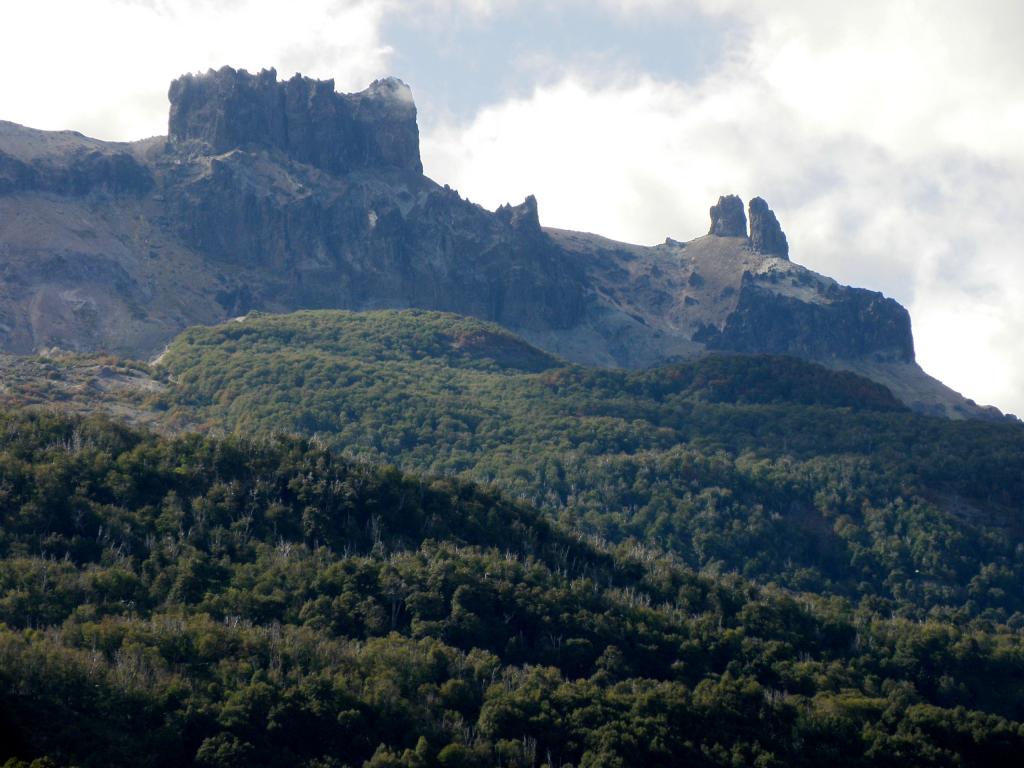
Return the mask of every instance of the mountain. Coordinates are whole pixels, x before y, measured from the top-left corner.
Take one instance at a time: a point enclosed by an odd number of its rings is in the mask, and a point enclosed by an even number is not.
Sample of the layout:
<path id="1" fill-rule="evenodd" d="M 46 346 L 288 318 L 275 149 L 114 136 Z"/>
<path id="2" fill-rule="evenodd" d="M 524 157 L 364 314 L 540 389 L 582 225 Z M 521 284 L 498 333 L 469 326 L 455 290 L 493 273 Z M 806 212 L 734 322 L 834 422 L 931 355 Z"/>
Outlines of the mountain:
<path id="1" fill-rule="evenodd" d="M 626 768 L 630 766 L 1017 766 L 1024 743 L 1024 424 L 962 399 L 916 367 L 908 312 L 880 294 L 841 286 L 790 261 L 788 240 L 767 202 L 724 196 L 712 208 L 708 236 L 646 248 L 541 226 L 535 199 L 489 213 L 423 177 L 412 94 L 399 80 L 380 80 L 360 94 L 336 94 L 332 83 L 223 69 L 173 82 L 168 136 L 127 145 L 0 124 L 0 763 L 6 768 L 125 766 L 220 768 Z"/>
<path id="2" fill-rule="evenodd" d="M 959 417 L 998 418 L 928 377 L 915 363 L 909 313 L 876 292 L 846 287 L 790 261 L 787 240 L 773 212 L 760 197 L 749 201 L 749 219 L 739 198 L 725 195 L 711 210 L 710 234 L 685 243 L 670 240 L 653 248 L 624 244 L 589 234 L 542 228 L 536 199 L 489 212 L 422 175 L 415 107 L 409 87 L 395 79 L 380 80 L 359 94 L 336 94 L 333 83 L 297 76 L 281 83 L 272 69 L 255 75 L 227 68 L 179 78 L 170 85 L 169 135 L 126 144 L 101 142 L 72 132 L 44 132 L 0 122 L 0 349 L 21 354 L 51 349 L 151 357 L 188 325 L 208 325 L 255 310 L 417 308 L 449 311 L 499 323 L 548 353 L 589 365 L 641 368 L 716 351 L 787 354 L 862 374 L 887 386 L 903 403 L 923 412 Z"/>

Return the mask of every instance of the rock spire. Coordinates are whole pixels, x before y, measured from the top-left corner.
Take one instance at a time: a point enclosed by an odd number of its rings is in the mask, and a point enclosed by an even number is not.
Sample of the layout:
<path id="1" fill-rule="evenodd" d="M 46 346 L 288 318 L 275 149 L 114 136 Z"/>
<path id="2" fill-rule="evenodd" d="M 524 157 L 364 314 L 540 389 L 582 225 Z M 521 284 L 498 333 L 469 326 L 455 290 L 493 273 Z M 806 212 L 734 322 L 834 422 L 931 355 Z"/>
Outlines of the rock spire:
<path id="1" fill-rule="evenodd" d="M 788 244 L 787 239 L 774 213 L 763 199 L 755 196 L 749 203 L 750 238 L 752 249 L 756 252 L 780 257 L 788 260 Z"/>
<path id="2" fill-rule="evenodd" d="M 746 237 L 747 233 L 743 202 L 737 195 L 726 195 L 719 198 L 717 205 L 712 206 L 710 210 L 711 222 L 710 235 L 725 237 Z"/>

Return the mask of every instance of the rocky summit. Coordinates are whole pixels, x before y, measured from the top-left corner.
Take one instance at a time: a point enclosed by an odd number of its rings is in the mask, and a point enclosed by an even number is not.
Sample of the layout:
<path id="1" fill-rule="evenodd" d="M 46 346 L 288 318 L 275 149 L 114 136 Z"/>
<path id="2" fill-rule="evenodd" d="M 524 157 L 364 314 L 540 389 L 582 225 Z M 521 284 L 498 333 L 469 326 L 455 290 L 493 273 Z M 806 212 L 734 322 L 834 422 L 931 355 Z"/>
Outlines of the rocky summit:
<path id="1" fill-rule="evenodd" d="M 737 195 L 726 195 L 720 197 L 718 203 L 710 208 L 711 224 L 709 234 L 721 237 L 747 237 L 747 224 L 742 201 Z"/>
<path id="2" fill-rule="evenodd" d="M 749 204 L 750 236 L 751 246 L 756 252 L 768 255 L 774 255 L 788 259 L 788 241 L 774 213 L 763 199 L 759 197 L 754 197 Z"/>
<path id="3" fill-rule="evenodd" d="M 130 143 L 101 142 L 74 132 L 43 132 L 0 121 L 0 350 L 15 354 L 45 350 L 104 351 L 135 357 L 153 357 L 185 326 L 214 323 L 252 311 L 283 312 L 306 308 L 368 309 L 414 307 L 454 312 L 500 323 L 548 352 L 588 365 L 638 368 L 718 350 L 788 354 L 867 375 L 917 410 L 953 416 L 991 415 L 926 375 L 915 363 L 909 314 L 898 303 L 872 291 L 846 287 L 790 261 L 788 242 L 775 215 L 760 197 L 749 201 L 749 223 L 740 197 L 723 195 L 712 209 L 710 233 L 694 240 L 647 247 L 616 242 L 591 234 L 544 228 L 536 198 L 490 212 L 422 175 L 415 106 L 409 86 L 396 79 L 379 80 L 358 94 L 337 94 L 333 83 L 297 76 L 282 82 L 272 68 L 256 74 L 226 68 L 180 78 L 171 83 L 168 135 Z"/>
<path id="4" fill-rule="evenodd" d="M 367 90 L 356 94 L 336 94 L 333 80 L 320 81 L 296 75 L 285 82 L 278 82 L 274 68 L 254 75 L 225 68 L 199 76 L 184 75 L 170 85 L 169 141 L 181 151 L 193 143 L 200 154 L 217 155 L 239 148 L 259 147 L 272 148 L 292 159 L 337 175 L 367 168 L 396 168 L 418 173 L 422 172 L 415 107 L 409 86 L 394 78 L 375 81 Z"/>

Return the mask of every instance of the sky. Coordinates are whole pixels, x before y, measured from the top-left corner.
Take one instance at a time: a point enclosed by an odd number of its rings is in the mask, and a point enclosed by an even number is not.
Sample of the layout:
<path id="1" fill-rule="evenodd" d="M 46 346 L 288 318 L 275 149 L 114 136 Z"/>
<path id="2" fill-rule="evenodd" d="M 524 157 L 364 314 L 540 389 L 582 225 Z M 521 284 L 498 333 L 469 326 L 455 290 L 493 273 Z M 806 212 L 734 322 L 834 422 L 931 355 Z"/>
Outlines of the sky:
<path id="1" fill-rule="evenodd" d="M 0 53 L 0 118 L 42 129 L 74 129 L 102 139 L 131 140 L 166 132 L 167 84 L 180 74 L 224 66 L 335 79 L 338 90 L 360 90 L 380 76 L 395 75 L 410 83 L 417 101 L 425 173 L 488 208 L 536 194 L 543 225 L 585 230 L 644 245 L 706 234 L 709 207 L 721 194 L 760 195 L 774 208 L 788 236 L 793 260 L 844 283 L 879 290 L 911 311 L 918 360 L 925 370 L 977 402 L 1024 415 L 1024 243 L 1019 205 L 1024 193 L 1024 4 L 1017 0 L 834 0 L 560 0 L 291 0 L 4 0 Z"/>

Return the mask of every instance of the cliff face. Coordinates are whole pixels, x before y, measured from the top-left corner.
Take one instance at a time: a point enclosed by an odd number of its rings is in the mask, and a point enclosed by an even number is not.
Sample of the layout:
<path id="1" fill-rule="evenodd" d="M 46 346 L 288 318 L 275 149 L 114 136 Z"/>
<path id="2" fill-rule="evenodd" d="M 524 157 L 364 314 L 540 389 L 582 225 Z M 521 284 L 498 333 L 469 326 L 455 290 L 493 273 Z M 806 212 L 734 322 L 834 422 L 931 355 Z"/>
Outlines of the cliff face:
<path id="1" fill-rule="evenodd" d="M 226 67 L 199 76 L 188 74 L 172 82 L 170 89 L 169 142 L 183 148 L 193 142 L 205 153 L 214 155 L 252 146 L 277 149 L 290 158 L 337 175 L 360 169 L 399 169 L 418 174 L 422 172 L 415 107 L 410 87 L 395 78 L 378 80 L 362 93 L 336 94 L 333 80 L 319 81 L 297 75 L 285 82 L 278 82 L 275 69 L 265 70 L 256 75 Z"/>
<path id="2" fill-rule="evenodd" d="M 127 151 L 114 149 L 98 149 L 84 146 L 58 158 L 40 158 L 34 162 L 0 150 L 0 196 L 28 192 L 44 192 L 73 197 L 95 193 L 142 196 L 153 188 L 152 174 Z"/>
<path id="3" fill-rule="evenodd" d="M 750 235 L 751 247 L 756 252 L 788 259 L 788 241 L 774 213 L 763 199 L 755 196 L 749 203 Z"/>
<path id="4" fill-rule="evenodd" d="M 902 382 L 912 398 L 917 375 L 908 313 L 896 303 L 869 291 L 847 288 L 789 261 L 787 240 L 775 215 L 760 197 L 749 202 L 750 236 L 742 199 L 725 195 L 711 210 L 711 234 L 683 244 L 673 241 L 651 248 L 616 243 L 592 235 L 543 229 L 536 199 L 490 212 L 422 176 L 414 102 L 408 87 L 396 79 L 379 80 L 359 94 L 336 94 L 333 83 L 296 76 L 281 83 L 272 69 L 253 74 L 227 68 L 177 79 L 170 87 L 169 135 L 132 144 L 109 144 L 70 132 L 48 133 L 0 122 L 0 351 L 30 352 L 53 347 L 84 351 L 105 350 L 138 357 L 154 355 L 181 329 L 259 310 L 281 312 L 304 308 L 357 309 L 411 307 L 451 311 L 501 323 L 537 345 L 575 362 L 637 368 L 712 350 L 786 353 L 864 372 L 870 364 L 874 378 Z"/>
<path id="5" fill-rule="evenodd" d="M 909 312 L 895 301 L 872 291 L 830 286 L 831 301 L 824 303 L 811 302 L 776 291 L 745 274 L 735 310 L 729 315 L 722 329 L 706 328 L 698 336 L 710 349 L 735 352 L 785 354 L 815 360 L 866 358 L 881 362 L 914 363 L 914 351 Z"/>
<path id="6" fill-rule="evenodd" d="M 243 287 L 218 294 L 223 307 L 232 313 L 272 303 L 288 307 L 334 307 L 417 306 L 455 311 L 521 327 L 570 327 L 580 319 L 583 291 L 579 280 L 540 230 L 535 199 L 519 208 L 532 208 L 532 216 L 511 215 L 516 209 L 491 214 L 422 177 L 415 110 L 410 88 L 396 79 L 379 80 L 358 94 L 336 94 L 333 82 L 297 77 L 278 83 L 273 69 L 254 75 L 226 68 L 200 76 L 185 76 L 172 83 L 168 152 L 189 160 L 164 192 L 178 235 L 191 249 L 236 268 L 261 268 L 286 279 L 252 281 Z"/>

